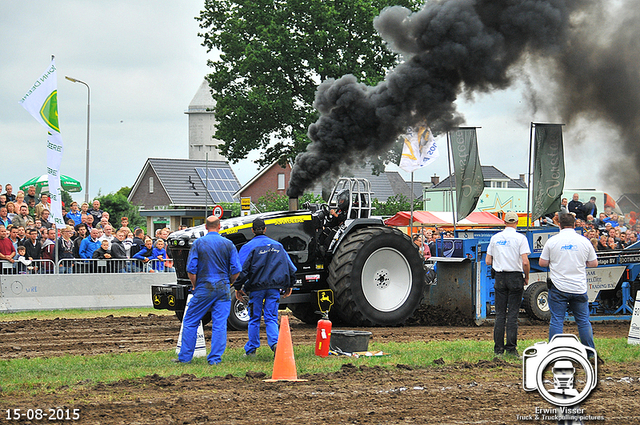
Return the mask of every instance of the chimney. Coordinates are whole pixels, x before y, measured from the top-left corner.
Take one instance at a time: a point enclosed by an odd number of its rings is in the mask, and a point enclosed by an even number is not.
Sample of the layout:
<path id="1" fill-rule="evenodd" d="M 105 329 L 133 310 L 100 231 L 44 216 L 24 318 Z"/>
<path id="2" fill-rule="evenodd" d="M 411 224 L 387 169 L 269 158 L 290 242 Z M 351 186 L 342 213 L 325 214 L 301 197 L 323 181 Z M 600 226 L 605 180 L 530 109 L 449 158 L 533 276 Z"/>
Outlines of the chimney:
<path id="1" fill-rule="evenodd" d="M 289 197 L 289 211 L 297 211 L 299 207 L 299 198 L 295 197 Z"/>
<path id="2" fill-rule="evenodd" d="M 526 182 L 525 179 L 525 175 L 526 174 L 522 173 L 518 176 L 520 176 L 520 180 L 524 182 Z"/>
<path id="3" fill-rule="evenodd" d="M 440 180 L 439 178 L 435 173 L 431 178 L 431 182 L 433 186 L 438 185 Z"/>

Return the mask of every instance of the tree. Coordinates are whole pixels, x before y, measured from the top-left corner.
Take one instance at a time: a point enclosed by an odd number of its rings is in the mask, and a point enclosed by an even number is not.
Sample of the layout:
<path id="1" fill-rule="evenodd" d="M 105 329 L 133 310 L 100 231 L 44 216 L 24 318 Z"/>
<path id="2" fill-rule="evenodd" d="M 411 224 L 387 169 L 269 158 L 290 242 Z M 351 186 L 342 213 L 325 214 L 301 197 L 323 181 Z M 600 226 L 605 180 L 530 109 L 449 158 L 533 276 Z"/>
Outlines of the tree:
<path id="1" fill-rule="evenodd" d="M 130 203 L 124 193 L 130 192 L 130 188 L 126 187 L 122 187 L 119 191 L 105 195 L 99 195 L 96 199 L 101 203 L 101 209 L 108 212 L 110 216 L 109 221 L 116 229 L 120 227 L 121 217 L 126 216 L 129 221 L 129 226 L 132 230 L 137 227 L 146 227 L 146 221 L 139 215 L 137 207 Z"/>
<path id="2" fill-rule="evenodd" d="M 61 199 L 67 211 L 71 210 L 70 209 L 71 204 L 73 201 L 73 199 L 69 192 L 64 190 L 61 190 Z"/>
<path id="3" fill-rule="evenodd" d="M 269 191 L 266 194 L 258 199 L 255 204 L 257 209 L 261 212 L 278 211 L 286 211 L 289 207 L 289 198 L 285 195 L 279 195 L 273 192 Z M 315 195 L 311 193 L 304 193 L 299 199 L 299 205 L 302 205 L 307 202 L 312 203 L 325 203 L 321 196 Z"/>
<path id="4" fill-rule="evenodd" d="M 262 153 L 257 163 L 262 166 L 278 161 L 293 160 L 298 153 L 304 151 L 308 143 L 307 127 L 319 117 L 312 105 L 318 83 L 328 78 L 338 78 L 346 74 L 353 74 L 361 82 L 371 86 L 383 79 L 385 72 L 397 63 L 397 55 L 387 50 L 373 27 L 373 20 L 385 6 L 398 5 L 413 8 L 422 3 L 415 0 L 262 0 L 252 1 L 206 0 L 204 9 L 197 18 L 205 32 L 200 34 L 207 49 L 220 51 L 220 59 L 208 61 L 213 71 L 207 78 L 216 102 L 215 111 L 217 124 L 215 137 L 223 142 L 217 147 L 232 163 L 246 157 L 249 152 L 258 149 Z"/>
<path id="5" fill-rule="evenodd" d="M 386 202 L 379 202 L 376 197 L 372 202 L 372 206 L 374 210 L 374 214 L 382 216 L 392 216 L 401 211 L 411 211 L 411 202 L 402 194 L 398 194 L 388 198 Z M 414 199 L 414 210 L 423 210 L 422 200 Z"/>

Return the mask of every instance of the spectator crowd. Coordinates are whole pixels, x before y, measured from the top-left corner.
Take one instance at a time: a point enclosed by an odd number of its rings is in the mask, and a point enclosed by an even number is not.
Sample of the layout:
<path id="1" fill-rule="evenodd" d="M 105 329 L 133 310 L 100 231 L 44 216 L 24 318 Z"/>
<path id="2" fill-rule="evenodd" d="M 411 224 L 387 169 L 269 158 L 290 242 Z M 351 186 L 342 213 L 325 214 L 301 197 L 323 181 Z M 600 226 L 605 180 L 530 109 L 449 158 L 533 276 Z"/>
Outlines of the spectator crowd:
<path id="1" fill-rule="evenodd" d="M 566 212 L 575 216 L 576 220 L 575 228 L 582 228 L 582 233 L 593 245 L 596 251 L 611 251 L 624 249 L 637 242 L 640 235 L 640 224 L 636 219 L 636 213 L 633 211 L 626 215 L 621 215 L 616 212 L 610 207 L 605 207 L 605 211 L 599 213 L 595 204 L 595 197 L 591 197 L 589 201 L 583 203 L 579 199 L 579 195 L 575 193 L 570 201 L 563 197 L 562 201 L 560 213 Z M 553 225 L 557 225 L 559 213 L 555 213 L 554 217 L 551 220 Z"/>
<path id="2" fill-rule="evenodd" d="M 142 228 L 130 229 L 127 217 L 122 217 L 117 231 L 112 224 L 109 212 L 103 211 L 98 200 L 94 200 L 91 207 L 86 203 L 71 202 L 68 212 L 63 206 L 62 213 L 67 226 L 58 229 L 49 220 L 51 207 L 47 193 L 42 193 L 37 199 L 35 186 L 30 186 L 26 194 L 21 190 L 13 193 L 12 184 L 7 184 L 4 189 L 0 186 L 0 261 L 3 274 L 53 273 L 57 261 L 60 273 L 117 272 L 136 272 L 140 271 L 157 272 L 173 270 L 166 240 L 170 233 L 169 228 L 157 229 L 155 237 L 147 236 Z M 120 260 L 118 261 L 94 261 L 96 260 Z"/>
<path id="3" fill-rule="evenodd" d="M 541 220 L 542 225 L 554 226 L 559 227 L 559 215 L 565 213 L 571 213 L 576 219 L 575 229 L 582 228 L 582 235 L 588 238 L 598 252 L 620 250 L 624 249 L 637 242 L 640 236 L 640 224 L 637 220 L 636 212 L 632 211 L 626 215 L 619 214 L 610 207 L 605 207 L 605 211 L 599 213 L 595 203 L 597 198 L 593 197 L 583 203 L 579 198 L 579 194 L 575 193 L 570 201 L 566 198 L 561 199 L 560 211 Z M 424 227 L 421 232 L 411 236 L 413 241 L 425 260 L 436 255 L 436 240 L 441 237 L 448 238 L 453 237 L 453 232 L 441 229 Z"/>

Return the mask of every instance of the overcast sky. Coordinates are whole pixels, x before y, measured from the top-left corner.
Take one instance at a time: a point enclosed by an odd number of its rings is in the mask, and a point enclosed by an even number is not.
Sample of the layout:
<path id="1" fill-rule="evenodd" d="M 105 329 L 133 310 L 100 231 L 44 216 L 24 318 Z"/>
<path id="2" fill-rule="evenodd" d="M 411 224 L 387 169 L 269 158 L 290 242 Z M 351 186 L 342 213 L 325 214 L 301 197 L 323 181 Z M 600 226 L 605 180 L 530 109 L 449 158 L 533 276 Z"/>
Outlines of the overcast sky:
<path id="1" fill-rule="evenodd" d="M 205 61 L 212 56 L 200 44 L 198 23 L 195 19 L 203 4 L 202 0 L 183 0 L 179 2 L 134 1 L 89 1 L 23 2 L 2 0 L 0 20 L 0 133 L 3 161 L 0 173 L 0 184 L 12 183 L 15 189 L 30 178 L 46 172 L 46 132 L 18 102 L 50 63 L 51 55 L 55 55 L 58 74 L 58 102 L 60 126 L 65 148 L 61 172 L 84 182 L 86 143 L 87 90 L 85 86 L 67 81 L 65 75 L 85 81 L 91 87 L 90 196 L 114 192 L 124 186 L 132 186 L 148 157 L 188 158 L 188 117 L 184 113 L 209 69 Z M 458 101 L 459 108 L 467 117 L 467 125 L 483 127 L 478 130 L 479 153 L 482 165 L 493 165 L 513 178 L 527 171 L 530 121 L 554 122 L 553 117 L 535 116 L 529 110 L 517 85 L 513 90 L 475 97 L 475 102 Z M 568 138 L 565 143 L 567 188 L 594 188 L 618 195 L 615 188 L 603 186 L 598 177 L 599 164 L 583 154 L 586 150 Z M 415 173 L 415 181 L 426 181 L 435 173 L 442 178 L 447 175 L 446 146 L 442 143 L 441 160 Z M 257 167 L 248 160 L 232 166 L 242 185 L 254 175 Z M 596 141 L 606 133 L 592 130 L 589 137 Z M 75 200 L 84 200 L 84 193 L 73 194 Z M 402 172 L 408 181 L 409 174 Z"/>

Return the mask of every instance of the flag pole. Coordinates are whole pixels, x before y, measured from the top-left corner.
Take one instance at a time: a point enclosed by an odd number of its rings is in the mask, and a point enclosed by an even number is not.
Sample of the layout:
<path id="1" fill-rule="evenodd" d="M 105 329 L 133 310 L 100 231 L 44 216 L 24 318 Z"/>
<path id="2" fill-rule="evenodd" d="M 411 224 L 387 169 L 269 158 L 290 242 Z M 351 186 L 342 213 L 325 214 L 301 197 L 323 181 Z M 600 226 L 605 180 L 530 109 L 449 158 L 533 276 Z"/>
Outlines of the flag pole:
<path id="1" fill-rule="evenodd" d="M 208 198 L 209 194 L 208 185 L 208 153 L 209 152 L 205 153 L 205 167 L 206 171 L 205 178 L 205 184 L 206 188 L 205 193 L 205 214 L 204 212 L 205 223 L 208 216 Z"/>
<path id="2" fill-rule="evenodd" d="M 413 225 L 414 205 L 413 198 L 414 194 L 413 189 L 414 191 L 414 173 L 412 170 L 411 175 L 411 184 L 410 205 L 410 235 L 413 235 Z"/>
<path id="3" fill-rule="evenodd" d="M 456 212 L 454 199 L 453 192 L 452 182 L 454 175 L 453 177 L 451 166 L 451 158 L 450 133 L 451 132 L 447 131 L 447 156 L 449 172 L 449 183 L 451 203 L 452 216 L 454 228 L 454 236 L 456 231 Z"/>
<path id="4" fill-rule="evenodd" d="M 530 216 L 531 212 L 530 207 L 531 185 L 532 176 L 531 173 L 532 151 L 533 149 L 533 140 L 532 136 L 534 123 L 532 121 L 530 124 L 530 138 L 529 155 L 529 159 L 527 180 L 527 231 L 529 230 L 530 224 Z"/>

